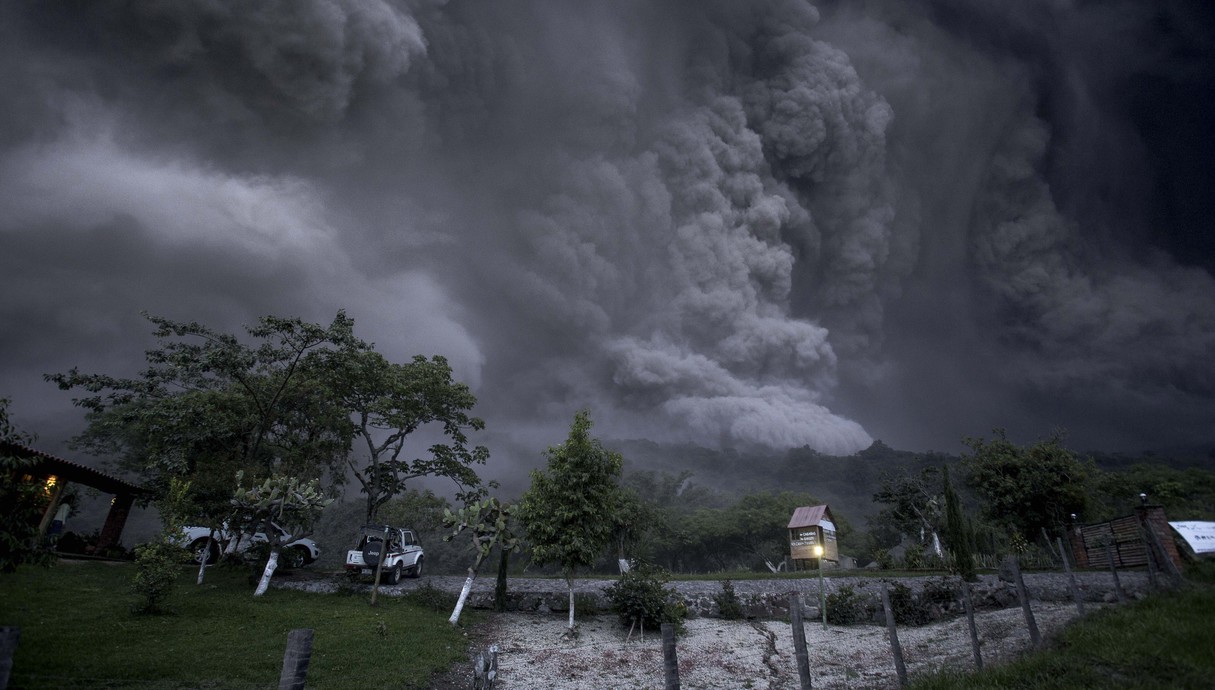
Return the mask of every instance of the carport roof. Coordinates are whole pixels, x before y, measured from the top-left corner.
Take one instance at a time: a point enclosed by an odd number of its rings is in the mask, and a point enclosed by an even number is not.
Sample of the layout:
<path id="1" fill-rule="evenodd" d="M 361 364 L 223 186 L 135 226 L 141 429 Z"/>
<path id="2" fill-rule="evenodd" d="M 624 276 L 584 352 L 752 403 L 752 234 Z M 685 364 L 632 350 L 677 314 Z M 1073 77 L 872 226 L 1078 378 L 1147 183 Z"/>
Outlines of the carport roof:
<path id="1" fill-rule="evenodd" d="M 51 455 L 23 445 L 9 442 L 0 442 L 0 454 L 30 459 L 35 462 L 24 470 L 32 475 L 44 477 L 54 475 L 68 481 L 92 487 L 104 492 L 117 495 L 124 494 L 137 494 L 150 493 L 146 489 L 88 466 Z"/>

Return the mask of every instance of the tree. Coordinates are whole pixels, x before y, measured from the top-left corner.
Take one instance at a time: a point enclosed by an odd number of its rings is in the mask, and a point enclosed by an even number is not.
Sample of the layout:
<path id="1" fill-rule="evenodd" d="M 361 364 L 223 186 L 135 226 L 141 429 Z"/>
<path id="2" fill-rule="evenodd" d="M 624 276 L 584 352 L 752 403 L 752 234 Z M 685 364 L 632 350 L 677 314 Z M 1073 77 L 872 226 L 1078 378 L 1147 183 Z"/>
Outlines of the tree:
<path id="1" fill-rule="evenodd" d="M 1024 448 L 1009 442 L 1003 429 L 996 429 L 990 441 L 979 438 L 966 438 L 963 442 L 972 449 L 972 454 L 963 456 L 963 461 L 969 472 L 968 480 L 985 502 L 982 511 L 983 516 L 994 524 L 1000 525 L 1032 542 L 1042 530 L 1052 532 L 1069 521 L 1072 513 L 1083 516 L 1088 502 L 1087 482 L 1095 471 L 1091 463 L 1082 461 L 1063 446 L 1061 433 L 1056 432 L 1046 439 Z"/>
<path id="2" fill-rule="evenodd" d="M 29 447 L 35 438 L 19 429 L 11 422 L 9 415 L 9 399 L 0 397 L 0 573 L 13 573 L 20 565 L 30 563 L 49 565 L 53 560 L 47 550 L 37 543 L 39 520 L 50 498 L 41 483 L 26 481 L 26 472 L 35 460 L 6 452 L 5 443 Z"/>
<path id="3" fill-rule="evenodd" d="M 120 464 L 144 474 L 145 484 L 162 494 L 170 477 L 185 477 L 193 481 L 221 476 L 229 479 L 234 473 L 215 470 L 237 468 L 265 477 L 276 473 L 315 477 L 328 473 L 332 482 L 341 482 L 342 466 L 353 432 L 348 413 L 326 386 L 330 351 L 354 345 L 353 321 L 340 311 L 328 327 L 269 315 L 245 330 L 253 345 L 194 322 L 180 322 L 144 314 L 154 324 L 159 346 L 146 352 L 147 368 L 134 378 L 82 373 L 77 369 L 44 376 L 64 390 L 81 389 L 91 394 L 72 401 L 87 411 L 89 426 L 75 443 L 98 454 L 118 456 Z M 216 496 L 231 495 L 231 484 L 213 489 Z"/>
<path id="4" fill-rule="evenodd" d="M 284 528 L 296 538 L 309 535 L 320 513 L 335 500 L 324 495 L 316 479 L 305 481 L 293 476 L 276 475 L 247 488 L 243 486 L 243 473 L 238 473 L 236 480 L 237 488 L 232 498 L 232 504 L 235 508 L 234 527 L 241 531 L 252 533 L 260 531 L 267 535 L 270 550 L 263 574 L 253 596 L 260 596 L 264 594 L 276 569 L 282 546 L 282 534 L 274 525 Z"/>
<path id="5" fill-rule="evenodd" d="M 965 581 L 972 581 L 976 579 L 973 551 L 973 530 L 962 510 L 959 498 L 953 488 L 949 475 L 949 469 L 946 465 L 942 470 L 946 523 L 946 545 L 952 557 L 955 568 Z"/>
<path id="6" fill-rule="evenodd" d="M 895 529 L 899 534 L 915 536 L 918 544 L 929 544 L 934 554 L 939 557 L 942 553 L 939 536 L 942 519 L 942 499 L 937 490 L 936 467 L 927 467 L 918 474 L 906 472 L 886 476 L 873 496 L 874 502 L 886 505 L 871 522 Z"/>
<path id="7" fill-rule="evenodd" d="M 560 565 L 569 590 L 569 631 L 574 632 L 574 599 L 572 579 L 576 568 L 591 566 L 610 543 L 620 523 L 615 516 L 621 502 L 618 480 L 621 474 L 623 462 L 619 454 L 608 450 L 589 434 L 591 423 L 588 410 L 576 412 L 568 438 L 562 445 L 549 448 L 545 454 L 549 462 L 545 471 L 536 470 L 531 473 L 532 483 L 520 502 L 520 517 L 532 548 L 533 560 L 539 564 L 556 563 Z"/>
<path id="8" fill-rule="evenodd" d="M 332 370 L 344 404 L 355 417 L 354 433 L 364 452 L 347 456 L 348 465 L 367 498 L 365 523 L 374 523 L 379 508 L 404 490 L 409 480 L 426 476 L 448 477 L 458 486 L 458 499 L 471 501 L 483 496 L 479 478 L 472 466 L 486 463 L 489 453 L 485 446 L 469 447 L 465 431 L 484 429 L 483 420 L 468 414 L 477 401 L 468 386 L 454 381 L 451 368 L 445 358 L 416 356 L 408 364 L 395 364 L 359 343 L 344 349 Z M 430 445 L 427 457 L 401 458 L 411 435 L 428 425 L 439 428 L 447 441 Z"/>
<path id="9" fill-rule="evenodd" d="M 467 577 L 448 623 L 457 624 L 468 595 L 482 563 L 497 546 L 505 555 L 515 548 L 519 541 L 511 526 L 514 508 L 491 497 L 484 500 L 471 503 L 454 513 L 446 510 L 443 524 L 455 530 L 444 539 L 448 541 L 467 531 L 474 554 L 474 563 L 469 567 Z"/>
<path id="10" fill-rule="evenodd" d="M 135 613 L 148 614 L 165 613 L 164 603 L 172 593 L 179 575 L 179 564 L 184 551 L 177 540 L 184 524 L 184 517 L 189 511 L 189 483 L 171 478 L 167 493 L 157 502 L 162 523 L 162 529 L 155 539 L 135 548 L 136 570 L 131 589 L 142 598 L 134 607 Z"/>

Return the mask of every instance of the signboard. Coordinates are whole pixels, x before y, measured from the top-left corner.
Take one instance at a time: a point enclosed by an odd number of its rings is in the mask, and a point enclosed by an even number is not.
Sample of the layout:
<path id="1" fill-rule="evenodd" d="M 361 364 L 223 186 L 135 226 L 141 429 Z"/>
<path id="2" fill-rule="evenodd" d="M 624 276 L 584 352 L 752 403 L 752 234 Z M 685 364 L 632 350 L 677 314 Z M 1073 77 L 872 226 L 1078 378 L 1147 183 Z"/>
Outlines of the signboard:
<path id="1" fill-rule="evenodd" d="M 791 555 L 793 559 L 811 559 L 816 558 L 814 551 L 814 546 L 818 544 L 818 528 L 814 526 L 808 526 L 791 530 Z"/>
<path id="2" fill-rule="evenodd" d="M 1170 522 L 1170 526 L 1182 537 L 1193 551 L 1199 555 L 1206 555 L 1215 554 L 1215 522 L 1190 521 Z"/>

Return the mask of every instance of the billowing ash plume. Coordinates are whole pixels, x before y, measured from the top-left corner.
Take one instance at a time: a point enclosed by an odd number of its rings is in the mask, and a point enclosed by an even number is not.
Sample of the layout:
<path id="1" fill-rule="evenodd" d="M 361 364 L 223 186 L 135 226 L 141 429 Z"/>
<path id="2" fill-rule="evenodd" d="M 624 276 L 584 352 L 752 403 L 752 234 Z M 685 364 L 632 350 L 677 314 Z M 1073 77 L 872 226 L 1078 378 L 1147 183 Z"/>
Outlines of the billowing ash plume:
<path id="1" fill-rule="evenodd" d="M 1153 154 L 1166 124 L 1211 112 L 1211 104 L 1185 91 L 1212 83 L 1211 16 L 1199 2 L 1082 4 L 1050 2 L 807 2 L 800 0 L 517 2 L 319 0 L 226 4 L 197 3 L 32 2 L 0 9 L 0 119 L 0 268 L 9 300 L 0 312 L 4 359 L 32 372 L 135 366 L 140 309 L 234 328 L 264 313 L 296 313 L 318 321 L 346 306 L 370 339 L 392 356 L 445 353 L 476 388 L 491 428 L 543 430 L 545 443 L 557 438 L 576 407 L 589 406 L 605 434 L 852 453 L 879 436 L 896 446 L 938 447 L 1001 425 L 1032 435 L 1061 424 L 1095 447 L 1198 442 L 1215 410 L 1215 288 L 1211 255 L 1178 224 L 1201 208 L 1163 193 L 1184 180 Z M 1165 141 L 1185 169 L 1210 181 L 1202 157 Z M 1162 108 L 1148 111 L 1127 93 L 1161 94 Z M 18 398 L 34 387 L 14 378 Z"/>

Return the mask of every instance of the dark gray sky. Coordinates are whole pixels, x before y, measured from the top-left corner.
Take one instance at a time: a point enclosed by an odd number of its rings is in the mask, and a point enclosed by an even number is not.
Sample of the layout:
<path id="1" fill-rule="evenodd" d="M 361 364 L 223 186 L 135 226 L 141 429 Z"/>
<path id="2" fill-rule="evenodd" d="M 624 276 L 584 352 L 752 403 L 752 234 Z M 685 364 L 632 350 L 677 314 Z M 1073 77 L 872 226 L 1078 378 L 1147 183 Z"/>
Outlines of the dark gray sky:
<path id="1" fill-rule="evenodd" d="M 57 452 L 83 423 L 80 412 L 41 375 L 70 368 L 132 375 L 151 341 L 140 310 L 235 331 L 265 313 L 325 321 L 345 307 L 364 336 L 393 358 L 443 353 L 483 400 L 479 410 L 506 450 L 548 445 L 562 439 L 576 407 L 589 406 L 603 436 L 850 453 L 879 439 L 899 448 L 957 450 L 960 439 L 1003 427 L 1025 441 L 1062 427 L 1081 448 L 1123 450 L 1205 443 L 1215 438 L 1215 193 L 1215 7 L 1209 1 L 960 0 L 889 2 L 522 0 L 515 2 L 336 0 L 124 2 L 31 1 L 0 6 L 0 394 L 12 398 L 15 419 Z"/>

